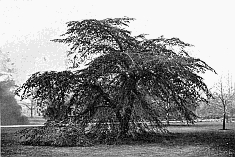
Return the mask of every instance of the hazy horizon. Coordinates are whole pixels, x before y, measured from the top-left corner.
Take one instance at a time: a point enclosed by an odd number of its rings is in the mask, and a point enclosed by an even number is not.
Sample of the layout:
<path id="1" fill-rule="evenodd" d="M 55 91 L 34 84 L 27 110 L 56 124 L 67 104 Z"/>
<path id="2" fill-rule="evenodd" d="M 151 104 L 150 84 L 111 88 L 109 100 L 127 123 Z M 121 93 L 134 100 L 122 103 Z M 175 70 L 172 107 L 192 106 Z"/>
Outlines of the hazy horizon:
<path id="1" fill-rule="evenodd" d="M 148 38 L 156 38 L 162 35 L 167 38 L 177 37 L 186 42 L 194 45 L 192 55 L 201 59 L 207 63 L 217 71 L 218 75 L 213 74 L 210 72 L 204 75 L 205 81 L 210 88 L 216 83 L 221 76 L 225 77 L 229 74 L 233 82 L 235 83 L 234 57 L 233 53 L 235 49 L 233 45 L 235 33 L 235 25 L 232 19 L 235 12 L 233 8 L 232 1 L 183 1 L 145 1 L 145 3 L 141 3 L 142 1 L 121 1 L 110 3 L 110 1 L 75 1 L 71 0 L 65 1 L 48 1 L 46 4 L 39 1 L 22 0 L 18 1 L 7 0 L 9 1 L 0 1 L 0 9 L 3 14 L 0 14 L 0 18 L 2 22 L 0 32 L 1 36 L 0 43 L 0 49 L 4 52 L 9 52 L 12 60 L 16 65 L 18 72 L 17 80 L 20 84 L 25 81 L 29 75 L 37 71 L 54 70 L 61 70 L 65 69 L 65 53 L 67 49 L 66 45 L 51 42 L 50 40 L 57 38 L 66 31 L 66 22 L 75 20 L 90 19 L 100 19 L 129 16 L 137 19 L 133 22 L 131 22 L 129 30 L 134 34 L 140 34 L 144 33 L 149 34 Z"/>

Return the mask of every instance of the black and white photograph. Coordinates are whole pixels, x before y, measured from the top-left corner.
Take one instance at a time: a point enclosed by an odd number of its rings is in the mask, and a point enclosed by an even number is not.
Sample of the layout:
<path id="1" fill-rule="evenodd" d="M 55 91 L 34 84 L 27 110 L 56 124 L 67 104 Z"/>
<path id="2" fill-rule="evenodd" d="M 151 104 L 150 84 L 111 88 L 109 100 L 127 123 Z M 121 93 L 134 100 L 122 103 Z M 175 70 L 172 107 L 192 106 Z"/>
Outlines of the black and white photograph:
<path id="1" fill-rule="evenodd" d="M 230 0 L 136 0 L 16 0 L 0 0 L 0 64 L 1 152 L 1 157 L 153 157 L 235 157 L 235 29 L 235 1 Z"/>

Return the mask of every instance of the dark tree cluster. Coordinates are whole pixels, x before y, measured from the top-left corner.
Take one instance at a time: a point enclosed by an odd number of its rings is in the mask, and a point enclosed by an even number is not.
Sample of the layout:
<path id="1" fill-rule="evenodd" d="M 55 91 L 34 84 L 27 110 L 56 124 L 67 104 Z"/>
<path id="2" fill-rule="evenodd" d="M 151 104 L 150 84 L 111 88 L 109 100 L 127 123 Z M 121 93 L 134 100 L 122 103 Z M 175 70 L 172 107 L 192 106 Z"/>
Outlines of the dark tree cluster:
<path id="1" fill-rule="evenodd" d="M 21 111 L 21 107 L 17 102 L 17 101 L 14 96 L 15 96 L 13 91 L 16 87 L 16 84 L 14 79 L 13 77 L 14 73 L 15 75 L 16 69 L 13 62 L 11 60 L 9 56 L 9 53 L 5 53 L 0 50 L 0 96 L 1 116 L 1 125 L 19 125 L 28 124 L 28 120 L 26 116 L 22 115 Z"/>
<path id="2" fill-rule="evenodd" d="M 162 36 L 155 39 L 148 39 L 145 34 L 134 36 L 127 29 L 129 22 L 135 19 L 130 18 L 116 18 L 112 19 L 108 18 L 103 20 L 92 19 L 80 21 L 72 21 L 67 23 L 67 32 L 63 34 L 61 39 L 56 39 L 51 41 L 67 44 L 70 46 L 70 50 L 67 54 L 67 58 L 74 59 L 71 67 L 77 67 L 77 65 L 86 64 L 84 69 L 77 69 L 60 72 L 46 72 L 33 74 L 28 80 L 17 92 L 24 98 L 31 96 L 42 101 L 47 102 L 47 112 L 50 118 L 54 120 L 61 121 L 68 119 L 72 108 L 74 117 L 73 122 L 78 124 L 82 122 L 83 126 L 92 125 L 89 131 L 96 134 L 102 134 L 106 132 L 116 133 L 117 137 L 124 137 L 148 130 L 152 131 L 163 130 L 161 120 L 163 111 L 168 108 L 184 117 L 187 121 L 192 121 L 196 116 L 193 111 L 200 101 L 206 101 L 211 95 L 207 87 L 199 73 L 203 73 L 207 70 L 216 72 L 203 61 L 188 54 L 186 48 L 193 45 L 184 42 L 177 38 L 173 38 L 167 39 Z"/>

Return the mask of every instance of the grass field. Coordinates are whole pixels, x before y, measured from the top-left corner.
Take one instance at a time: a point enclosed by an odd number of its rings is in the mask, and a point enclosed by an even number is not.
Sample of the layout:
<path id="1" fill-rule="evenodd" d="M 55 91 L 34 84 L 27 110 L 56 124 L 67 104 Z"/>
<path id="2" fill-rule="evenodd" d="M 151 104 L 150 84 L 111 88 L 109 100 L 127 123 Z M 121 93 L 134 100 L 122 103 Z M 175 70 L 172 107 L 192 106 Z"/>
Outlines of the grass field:
<path id="1" fill-rule="evenodd" d="M 23 128 L 1 128 L 1 156 L 24 157 L 22 156 L 34 157 L 38 157 L 42 156 L 49 157 L 60 157 L 65 156 L 69 157 L 78 156 L 97 156 L 95 157 L 102 156 L 111 157 L 115 156 L 126 157 L 154 156 L 169 157 L 197 157 L 210 156 L 215 157 L 219 156 L 224 157 L 228 156 L 235 157 L 235 123 L 227 123 L 227 130 L 219 130 L 222 128 L 221 123 L 215 122 L 201 122 L 191 126 L 179 125 L 169 126 L 168 129 L 173 134 L 164 136 L 158 137 L 157 142 L 141 142 L 125 144 L 113 145 L 98 145 L 90 147 L 59 147 L 37 146 L 24 146 L 19 144 L 13 137 L 13 133 L 18 130 Z"/>

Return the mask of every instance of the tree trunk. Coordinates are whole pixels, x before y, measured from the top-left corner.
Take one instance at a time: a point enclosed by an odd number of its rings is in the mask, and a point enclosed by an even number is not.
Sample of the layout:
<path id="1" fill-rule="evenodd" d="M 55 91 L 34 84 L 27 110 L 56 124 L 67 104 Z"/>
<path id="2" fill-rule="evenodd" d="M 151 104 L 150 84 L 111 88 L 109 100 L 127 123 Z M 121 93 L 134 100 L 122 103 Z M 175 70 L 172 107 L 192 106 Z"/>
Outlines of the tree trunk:
<path id="1" fill-rule="evenodd" d="M 124 138 L 128 136 L 129 126 L 131 124 L 129 124 L 131 117 L 133 106 L 134 101 L 135 97 L 131 94 L 129 96 L 129 101 L 127 106 L 124 111 L 124 113 L 121 119 L 120 124 L 120 129 L 119 138 Z"/>
<path id="2" fill-rule="evenodd" d="M 167 112 L 166 115 L 166 125 L 169 126 L 170 125 L 169 120 L 169 112 Z"/>
<path id="3" fill-rule="evenodd" d="M 167 110 L 166 115 L 166 125 L 169 126 L 170 125 L 169 120 L 170 104 L 169 101 L 169 96 L 167 99 L 166 108 L 166 112 Z"/>
<path id="4" fill-rule="evenodd" d="M 31 118 L 33 118 L 33 108 L 31 103 L 31 109 L 30 107 L 31 114 Z"/>
<path id="5" fill-rule="evenodd" d="M 128 136 L 128 132 L 130 127 L 129 121 L 130 122 L 135 98 L 134 93 L 136 93 L 137 89 L 136 88 L 136 82 L 137 82 L 136 78 L 134 74 L 130 74 L 130 76 L 127 80 L 126 85 L 127 88 L 126 89 L 125 95 L 122 96 L 124 97 L 123 102 L 124 102 L 126 96 L 128 102 L 124 108 L 124 112 L 123 114 L 119 126 L 120 124 L 120 131 L 118 137 L 120 138 L 124 138 Z"/>
<path id="6" fill-rule="evenodd" d="M 129 123 L 131 116 L 131 110 L 132 109 L 128 108 L 126 109 L 125 110 L 125 114 L 123 116 L 121 121 L 120 122 L 120 129 L 119 138 L 123 138 L 127 137 L 129 129 Z"/>
<path id="7" fill-rule="evenodd" d="M 223 119 L 223 130 L 227 129 L 225 127 L 226 114 L 224 112 Z"/>

